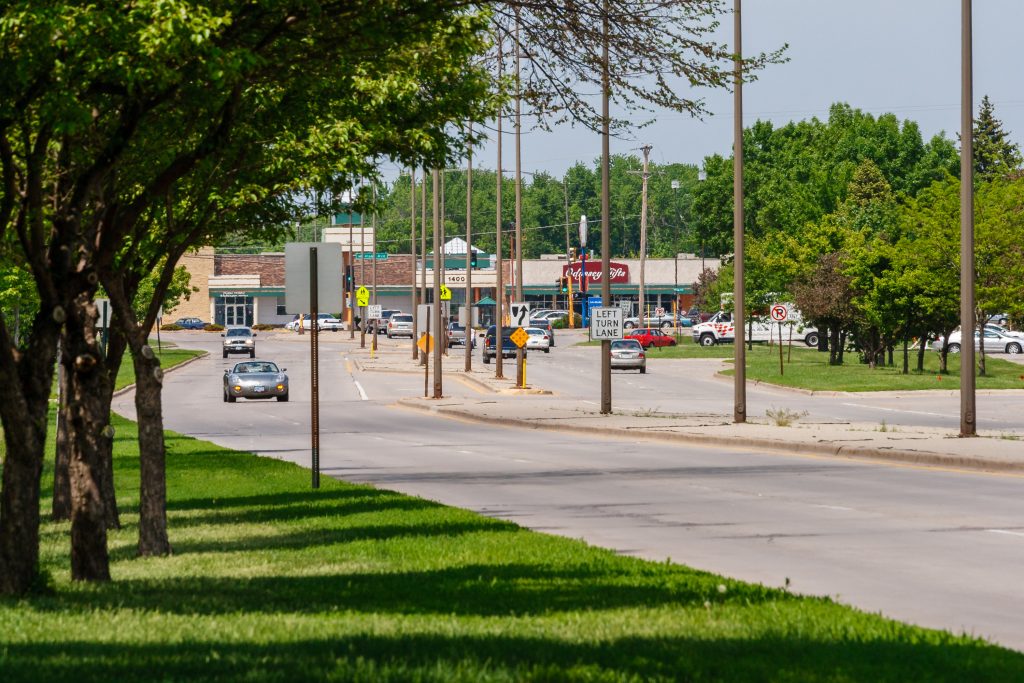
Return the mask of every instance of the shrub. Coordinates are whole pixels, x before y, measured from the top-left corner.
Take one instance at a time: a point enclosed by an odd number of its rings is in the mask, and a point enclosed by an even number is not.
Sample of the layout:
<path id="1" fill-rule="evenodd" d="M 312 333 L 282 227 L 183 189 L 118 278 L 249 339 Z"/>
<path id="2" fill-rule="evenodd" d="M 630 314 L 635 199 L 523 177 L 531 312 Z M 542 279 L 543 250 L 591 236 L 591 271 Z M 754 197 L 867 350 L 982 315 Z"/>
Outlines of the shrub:
<path id="1" fill-rule="evenodd" d="M 172 323 L 161 325 L 160 329 L 163 331 L 179 331 L 185 329 L 179 325 Z"/>
<path id="2" fill-rule="evenodd" d="M 218 332 L 224 330 L 224 326 L 215 323 L 211 323 L 204 326 L 204 331 L 213 332 Z"/>
<path id="3" fill-rule="evenodd" d="M 264 331 L 276 329 L 282 327 L 281 325 L 276 325 L 270 324 L 260 323 L 255 325 L 251 328 L 256 331 Z"/>

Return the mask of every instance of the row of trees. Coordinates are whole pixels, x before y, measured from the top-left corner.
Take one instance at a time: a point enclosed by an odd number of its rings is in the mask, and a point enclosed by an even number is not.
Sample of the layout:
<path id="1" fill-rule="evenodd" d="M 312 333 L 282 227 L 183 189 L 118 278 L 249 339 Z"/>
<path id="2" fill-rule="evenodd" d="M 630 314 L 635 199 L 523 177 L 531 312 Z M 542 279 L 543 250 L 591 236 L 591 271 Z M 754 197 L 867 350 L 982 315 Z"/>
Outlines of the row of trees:
<path id="1" fill-rule="evenodd" d="M 171 0 L 140 0 L 129 5 L 13 2 L 0 9 L 0 269 L 4 274 L 0 305 L 25 302 L 30 321 L 12 327 L 5 310 L 0 320 L 0 407 L 5 449 L 0 506 L 0 594 L 22 594 L 36 583 L 39 556 L 40 486 L 55 356 L 61 368 L 64 395 L 55 466 L 53 516 L 71 520 L 71 575 L 80 581 L 109 579 L 106 528 L 118 525 L 111 456 L 110 402 L 114 378 L 127 352 L 135 368 L 140 461 L 139 554 L 168 554 L 161 398 L 162 371 L 147 342 L 160 304 L 176 286 L 176 262 L 187 250 L 245 232 L 245 241 L 274 243 L 308 211 L 308 196 L 319 196 L 318 215 L 342 208 L 332 200 L 378 174 L 378 158 L 408 166 L 441 168 L 458 163 L 474 140 L 467 125 L 492 119 L 514 88 L 534 112 L 549 121 L 569 117 L 593 128 L 602 121 L 582 95 L 607 71 L 614 98 L 628 110 L 641 101 L 683 112 L 702 112 L 702 103 L 676 95 L 665 80 L 670 74 L 695 86 L 721 87 L 729 80 L 731 53 L 708 39 L 723 8 L 718 0 L 537 3 L 526 0 L 352 0 L 345 2 L 222 1 L 215 8 Z M 115 309 L 108 349 L 100 343 L 94 299 L 102 290 Z M 500 69 L 513 41 L 526 66 L 514 79 Z M 778 59 L 770 53 L 745 60 L 751 70 Z M 656 74 L 653 87 L 638 77 Z M 613 57 L 603 62 L 602 42 Z"/>
<path id="2" fill-rule="evenodd" d="M 806 317 L 829 332 L 830 362 L 840 364 L 848 334 L 866 362 L 875 365 L 902 343 L 904 373 L 909 371 L 908 348 L 912 340 L 946 337 L 959 325 L 960 235 L 960 181 L 949 174 L 917 190 L 904 178 L 891 177 L 869 157 L 860 162 L 846 186 L 842 202 L 820 218 L 764 231 L 754 231 L 748 240 L 746 285 L 752 312 L 781 296 L 793 300 Z M 979 330 L 996 314 L 1008 312 L 1018 321 L 1024 319 L 1024 176 L 1020 173 L 1021 155 L 1006 135 L 987 98 L 983 102 L 974 133 L 976 145 L 975 236 L 977 323 Z M 728 264 L 708 294 L 713 298 L 732 290 L 732 269 Z M 919 346 L 917 368 L 923 368 L 924 346 Z M 979 373 L 985 374 L 984 351 L 979 357 Z M 940 359 L 945 372 L 947 359 L 945 347 Z"/>

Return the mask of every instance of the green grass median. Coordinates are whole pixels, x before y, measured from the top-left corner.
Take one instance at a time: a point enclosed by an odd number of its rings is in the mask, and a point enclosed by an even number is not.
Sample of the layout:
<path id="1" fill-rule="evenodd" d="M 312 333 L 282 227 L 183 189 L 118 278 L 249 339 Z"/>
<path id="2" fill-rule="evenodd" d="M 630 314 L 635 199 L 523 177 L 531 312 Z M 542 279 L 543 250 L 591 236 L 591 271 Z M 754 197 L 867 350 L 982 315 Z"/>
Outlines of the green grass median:
<path id="1" fill-rule="evenodd" d="M 735 581 L 675 564 L 643 561 L 461 510 L 379 489 L 324 479 L 320 491 L 310 491 L 308 470 L 168 433 L 168 509 L 173 557 L 135 559 L 138 473 L 134 424 L 118 418 L 115 448 L 117 481 L 124 528 L 110 534 L 113 582 L 101 585 L 76 584 L 68 580 L 68 523 L 43 522 L 42 567 L 51 576 L 45 593 L 18 600 L 0 600 L 0 678 L 4 681 L 487 681 L 1010 681 L 1024 677 L 1024 655 L 973 638 L 913 627 L 815 598 Z"/>

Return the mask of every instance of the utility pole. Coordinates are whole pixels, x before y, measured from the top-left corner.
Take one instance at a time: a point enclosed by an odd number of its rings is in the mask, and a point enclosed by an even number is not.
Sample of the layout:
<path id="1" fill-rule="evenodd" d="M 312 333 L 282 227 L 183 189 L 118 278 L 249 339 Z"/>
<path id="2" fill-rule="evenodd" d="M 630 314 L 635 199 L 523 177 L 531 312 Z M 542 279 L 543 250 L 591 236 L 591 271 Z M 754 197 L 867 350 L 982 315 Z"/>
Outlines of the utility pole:
<path id="1" fill-rule="evenodd" d="M 602 32 L 602 158 L 601 165 L 602 195 L 601 199 L 602 213 L 601 231 L 602 235 L 602 305 L 608 307 L 611 303 L 610 280 L 610 125 L 609 100 L 610 80 L 609 41 L 609 0 L 603 0 Z M 612 410 L 611 387 L 610 340 L 601 340 L 601 399 L 600 410 L 601 414 L 610 414 Z"/>
<path id="2" fill-rule="evenodd" d="M 355 286 L 354 237 L 354 218 L 355 212 L 350 205 L 349 216 L 349 272 L 351 275 L 351 282 L 348 283 L 349 289 L 349 306 L 350 340 L 354 340 L 355 336 L 356 299 Z"/>
<path id="3" fill-rule="evenodd" d="M 465 330 L 465 361 L 464 372 L 469 373 L 472 369 L 472 354 L 474 334 L 473 326 L 472 285 L 472 262 L 473 256 L 472 231 L 472 148 L 469 145 L 467 159 L 467 193 L 466 216 L 466 279 L 465 300 L 466 320 L 461 321 Z M 470 138 L 472 135 L 472 121 L 468 126 L 468 131 Z"/>
<path id="4" fill-rule="evenodd" d="M 419 351 L 417 345 L 418 333 L 416 317 L 417 305 L 417 274 L 416 241 L 416 197 L 415 166 L 410 166 L 410 206 L 411 224 L 410 241 L 411 263 L 411 311 L 413 315 L 412 350 L 412 359 L 417 360 Z"/>
<path id="5" fill-rule="evenodd" d="M 421 286 L 420 292 L 421 296 L 421 303 L 427 303 L 427 264 L 426 257 L 427 213 L 427 197 L 426 193 L 427 177 L 427 170 L 425 165 L 423 171 L 423 180 L 421 183 L 421 253 L 422 257 Z M 421 364 L 426 366 L 428 362 L 428 353 L 425 352 L 421 354 Z M 430 333 L 430 325 L 429 321 L 424 321 L 425 328 L 423 332 Z M 433 266 L 436 271 L 437 266 L 435 253 Z M 414 310 L 414 318 L 416 313 Z"/>
<path id="6" fill-rule="evenodd" d="M 515 44 L 515 63 L 516 68 L 515 81 L 516 86 L 515 111 L 515 162 L 516 166 L 515 189 L 515 251 L 514 256 L 516 261 L 515 270 L 516 275 L 515 284 L 515 295 L 518 302 L 524 302 L 524 296 L 522 283 L 523 279 L 522 240 L 522 191 L 521 146 L 521 103 L 520 62 L 521 52 L 519 40 L 519 11 L 517 6 L 516 11 Z M 516 351 L 517 369 L 516 385 L 525 389 L 525 350 L 520 346 Z"/>
<path id="7" fill-rule="evenodd" d="M 744 176 L 743 153 L 742 91 L 743 69 L 741 53 L 742 43 L 741 0 L 734 0 L 734 271 L 734 423 L 746 423 L 745 349 L 744 254 L 744 231 L 743 180 Z"/>
<path id="8" fill-rule="evenodd" d="M 372 299 L 374 306 L 378 305 L 377 290 L 377 270 L 376 266 L 377 240 L 376 236 L 377 220 L 377 210 L 376 206 L 377 194 L 377 186 L 375 181 L 373 188 L 373 192 L 374 210 L 372 216 L 372 241 L 373 260 L 371 265 L 372 285 Z M 378 351 L 378 335 L 379 319 L 374 321 L 371 345 L 371 350 L 374 355 Z"/>
<path id="9" fill-rule="evenodd" d="M 965 343 L 961 343 L 961 368 L 960 387 L 961 409 L 960 437 L 976 437 L 975 350 L 972 341 L 975 327 L 975 281 L 973 183 L 973 64 L 972 26 L 972 0 L 962 0 L 962 83 L 961 106 L 961 187 L 960 205 L 961 225 L 960 281 L 961 299 L 961 336 Z"/>
<path id="10" fill-rule="evenodd" d="M 646 145 L 641 148 L 644 156 L 642 178 L 642 196 L 640 242 L 640 259 L 639 292 L 638 300 L 639 308 L 640 327 L 644 327 L 645 313 L 645 270 L 647 250 L 647 229 L 648 195 L 649 163 L 649 155 L 652 145 Z"/>
<path id="11" fill-rule="evenodd" d="M 442 323 L 440 294 L 441 282 L 441 270 L 438 266 L 437 259 L 441 246 L 441 230 L 440 193 L 439 189 L 440 173 L 436 168 L 432 170 L 433 192 L 433 248 L 435 256 L 435 261 L 433 271 L 433 325 L 434 343 L 433 347 L 434 359 L 434 375 L 433 398 L 438 399 L 442 398 L 442 351 L 443 345 L 441 341 Z"/>
<path id="12" fill-rule="evenodd" d="M 502 246 L 503 238 L 502 209 L 503 172 L 502 165 L 502 127 L 503 117 L 500 108 L 497 114 L 497 140 L 496 149 L 497 157 L 496 190 L 496 283 L 495 358 L 495 379 L 503 379 L 503 306 L 504 292 Z M 497 43 L 498 47 L 497 62 L 498 76 L 499 82 L 503 76 L 502 42 L 499 38 Z"/>
<path id="13" fill-rule="evenodd" d="M 360 213 L 360 286 L 365 287 L 365 226 L 364 217 Z M 361 306 L 360 335 L 360 348 L 365 350 L 366 340 L 366 335 L 365 331 L 366 325 L 366 308 Z"/>

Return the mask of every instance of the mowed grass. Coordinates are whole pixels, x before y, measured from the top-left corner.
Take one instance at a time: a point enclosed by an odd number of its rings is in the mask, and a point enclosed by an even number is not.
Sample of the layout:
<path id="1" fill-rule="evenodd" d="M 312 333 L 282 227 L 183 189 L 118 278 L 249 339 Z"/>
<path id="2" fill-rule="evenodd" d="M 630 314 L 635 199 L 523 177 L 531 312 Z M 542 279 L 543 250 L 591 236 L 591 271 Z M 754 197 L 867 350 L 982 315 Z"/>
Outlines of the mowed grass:
<path id="1" fill-rule="evenodd" d="M 323 479 L 321 490 L 310 491 L 309 472 L 294 465 L 227 450 L 183 436 L 168 434 L 169 521 L 174 555 L 162 558 L 136 559 L 138 475 L 134 424 L 116 420 L 116 479 L 125 528 L 110 534 L 113 582 L 98 586 L 68 580 L 69 524 L 43 522 L 42 567 L 51 577 L 43 593 L 19 600 L 0 600 L 0 681 L 41 681 L 829 681 L 1007 681 L 1024 679 L 1024 655 L 973 638 L 913 627 L 838 605 L 828 599 L 801 597 L 782 590 L 737 582 L 675 564 L 643 561 L 457 509 L 379 489 Z"/>
<path id="2" fill-rule="evenodd" d="M 916 372 L 917 356 L 915 349 L 910 352 L 910 374 L 902 375 L 902 353 L 899 349 L 894 355 L 894 366 L 879 366 L 874 369 L 860 362 L 857 352 L 847 352 L 841 366 L 828 366 L 828 354 L 807 347 L 801 343 L 794 343 L 791 355 L 787 344 L 783 349 L 783 370 L 780 375 L 778 346 L 759 343 L 746 351 L 748 380 L 770 383 L 816 391 L 842 391 L 857 392 L 880 391 L 906 391 L 932 389 L 956 390 L 960 386 L 960 355 L 949 354 L 948 374 L 939 374 L 939 353 L 926 350 L 924 372 Z M 1006 360 L 1004 354 L 986 354 L 986 375 L 976 377 L 976 388 L 981 389 L 1024 389 L 1024 365 Z M 726 344 L 704 347 L 694 343 L 690 337 L 681 337 L 677 346 L 647 349 L 647 360 L 717 358 L 732 360 L 735 352 L 733 344 Z M 583 342 L 581 346 L 598 346 L 601 342 Z M 722 374 L 733 375 L 733 369 L 726 369 Z"/>
<path id="3" fill-rule="evenodd" d="M 164 348 L 157 356 L 160 360 L 162 368 L 166 369 L 180 364 L 205 353 L 204 351 L 174 348 Z M 121 389 L 135 382 L 134 366 L 130 355 L 126 354 L 115 381 L 115 390 Z"/>

